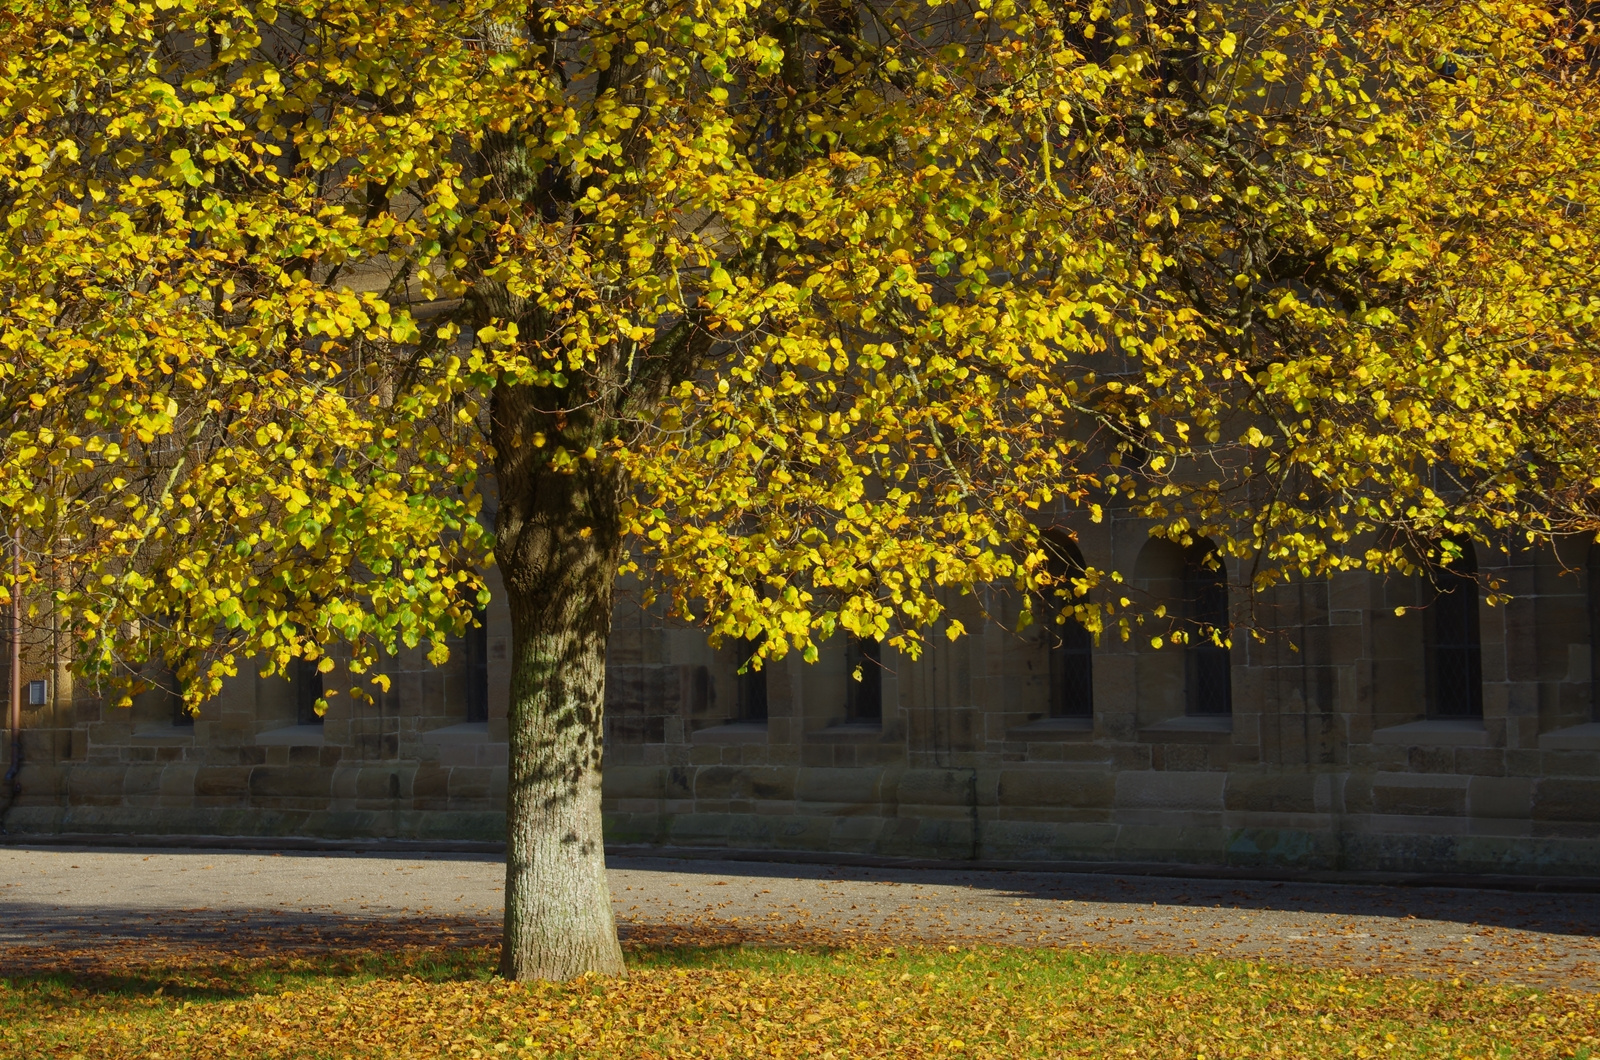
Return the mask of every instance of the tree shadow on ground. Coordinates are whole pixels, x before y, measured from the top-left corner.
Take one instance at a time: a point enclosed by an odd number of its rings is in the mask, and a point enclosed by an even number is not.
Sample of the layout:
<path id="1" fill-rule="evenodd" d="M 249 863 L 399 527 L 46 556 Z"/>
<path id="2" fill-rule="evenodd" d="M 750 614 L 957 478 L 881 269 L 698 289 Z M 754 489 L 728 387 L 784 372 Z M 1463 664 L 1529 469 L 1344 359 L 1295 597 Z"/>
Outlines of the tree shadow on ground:
<path id="1" fill-rule="evenodd" d="M 387 979 L 417 979 L 430 983 L 487 981 L 497 973 L 499 950 L 459 924 L 424 921 L 384 925 L 381 931 L 366 923 L 333 923 L 337 918 L 324 916 L 311 944 L 303 931 L 273 941 L 258 930 L 245 951 L 273 950 L 267 955 L 247 955 L 239 949 L 199 941 L 190 933 L 145 935 L 137 946 L 101 945 L 79 949 L 39 945 L 0 948 L 0 1020 L 10 1005 L 22 1004 L 31 1009 L 97 1009 L 121 1012 L 177 1003 L 230 1002 L 314 986 L 335 986 Z M 771 953 L 772 945 L 710 939 L 675 943 L 655 934 L 624 941 L 629 967 L 716 968 L 746 962 L 754 949 Z M 802 960 L 846 952 L 852 947 L 797 943 L 785 952 Z M 447 930 L 453 940 L 441 944 L 440 935 Z"/>
<path id="2" fill-rule="evenodd" d="M 232 948 L 198 944 L 189 939 L 151 938 L 142 946 L 103 946 L 84 951 L 51 946 L 12 947 L 0 952 L 0 1001 L 6 994 L 40 1004 L 79 1008 L 89 1004 L 117 1009 L 139 1008 L 160 999 L 163 1003 L 229 1001 L 321 984 L 407 977 L 432 982 L 485 980 L 494 973 L 499 949 L 477 943 L 445 943 L 415 924 L 416 931 L 375 934 L 359 930 L 342 933 L 328 929 L 314 946 L 305 947 L 301 938 L 288 938 L 270 955 L 248 955 Z"/>
<path id="3" fill-rule="evenodd" d="M 386 959 L 424 962 L 417 967 L 427 968 L 426 956 L 487 951 L 500 943 L 499 920 L 458 917 L 352 916 L 332 913 L 255 914 L 232 911 L 151 914 L 147 909 L 96 908 L 93 913 L 14 903 L 6 908 L 7 939 L 0 940 L 0 979 L 54 974 L 115 976 L 129 969 L 160 969 L 171 972 L 226 967 L 243 974 L 274 974 L 349 965 L 349 974 L 365 974 Z"/>
<path id="4" fill-rule="evenodd" d="M 1216 909 L 1291 912 L 1427 920 L 1583 937 L 1600 936 L 1600 894 L 1583 891 L 1568 893 L 1517 891 L 1487 887 L 1308 882 L 1129 874 L 914 868 L 614 856 L 607 861 L 611 868 L 760 880 L 783 879 L 961 887 L 990 900 L 1025 900 L 1169 906 L 1193 910 Z"/>

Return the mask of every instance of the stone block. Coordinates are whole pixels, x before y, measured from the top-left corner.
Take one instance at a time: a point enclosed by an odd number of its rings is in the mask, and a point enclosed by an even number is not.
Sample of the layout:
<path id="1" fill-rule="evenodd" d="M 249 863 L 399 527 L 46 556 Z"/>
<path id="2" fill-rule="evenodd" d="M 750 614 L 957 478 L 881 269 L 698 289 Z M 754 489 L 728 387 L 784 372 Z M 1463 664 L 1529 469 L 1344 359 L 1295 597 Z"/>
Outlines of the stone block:
<path id="1" fill-rule="evenodd" d="M 1418 773 L 1454 773 L 1456 769 L 1456 756 L 1457 748 L 1448 746 L 1412 746 L 1407 749 L 1407 772 Z"/>
<path id="2" fill-rule="evenodd" d="M 1529 778 L 1515 778 L 1475 776 L 1468 783 L 1467 811 L 1472 817 L 1502 819 L 1527 819 L 1531 816 L 1533 781 Z"/>
<path id="3" fill-rule="evenodd" d="M 164 767 L 156 764 L 131 766 L 125 774 L 123 792 L 126 797 L 152 797 L 159 794 L 160 782 Z"/>
<path id="4" fill-rule="evenodd" d="M 1327 842 L 1325 834 L 1313 833 L 1295 829 L 1275 829 L 1247 828 L 1234 831 L 1230 836 L 1227 851 L 1227 859 L 1230 864 L 1248 866 L 1284 866 L 1330 868 L 1337 864 L 1337 846 Z"/>
<path id="5" fill-rule="evenodd" d="M 1455 753 L 1455 767 L 1453 771 L 1458 773 L 1483 776 L 1497 777 L 1505 775 L 1505 752 L 1498 748 L 1456 748 Z"/>
<path id="6" fill-rule="evenodd" d="M 386 764 L 369 764 L 358 769 L 355 778 L 355 793 L 357 798 L 363 800 L 381 800 L 398 797 L 400 790 L 400 778 L 398 770 Z"/>
<path id="7" fill-rule="evenodd" d="M 667 825 L 671 843 L 684 846 L 727 845 L 727 841 L 735 827 L 734 815 L 723 813 L 683 813 L 672 816 Z"/>
<path id="8" fill-rule="evenodd" d="M 1149 744 L 1129 743 L 1121 743 L 1112 745 L 1108 768 L 1113 771 L 1128 771 L 1132 772 L 1147 771 L 1152 768 L 1152 748 Z"/>
<path id="9" fill-rule="evenodd" d="M 672 766 L 664 773 L 662 797 L 668 799 L 691 799 L 693 794 L 693 780 L 694 768 L 687 766 Z"/>
<path id="10" fill-rule="evenodd" d="M 1174 862 L 1196 864 L 1217 864 L 1225 861 L 1229 834 L 1220 828 L 1198 828 L 1186 824 L 1182 826 L 1125 825 L 1118 829 L 1116 846 L 1111 856 L 1120 859 L 1139 861 Z"/>
<path id="11" fill-rule="evenodd" d="M 1316 813 L 1316 775 L 1292 774 L 1233 774 L 1228 777 L 1225 793 L 1225 805 L 1228 810 L 1279 813 Z"/>
<path id="12" fill-rule="evenodd" d="M 121 765 L 106 766 L 78 766 L 74 768 L 69 786 L 69 796 L 74 802 L 83 801 L 91 805 L 105 805 L 109 803 L 120 803 L 123 793 L 123 784 L 126 767 Z"/>
<path id="13" fill-rule="evenodd" d="M 608 798 L 658 799 L 664 796 L 664 781 L 663 770 L 658 767 L 636 766 L 613 767 L 604 769 L 602 777 L 603 795 Z"/>
<path id="14" fill-rule="evenodd" d="M 726 799 L 747 797 L 749 793 L 748 771 L 739 766 L 713 765 L 700 767 L 696 772 L 694 783 L 694 796 L 698 799 Z"/>
<path id="15" fill-rule="evenodd" d="M 259 766 L 249 772 L 249 793 L 252 797 L 265 798 L 296 798 L 305 799 L 328 798 L 331 794 L 331 772 L 317 767 L 303 766 Z"/>
<path id="16" fill-rule="evenodd" d="M 1210 761 L 1210 753 L 1214 748 L 1196 744 L 1156 744 L 1153 749 L 1155 761 L 1159 769 L 1177 772 L 1192 772 L 1205 771 Z"/>
<path id="17" fill-rule="evenodd" d="M 750 795 L 757 800 L 787 801 L 795 798 L 795 770 L 791 768 L 777 767 L 755 767 L 748 770 Z"/>
<path id="18" fill-rule="evenodd" d="M 800 800 L 823 803 L 846 803 L 857 804 L 878 801 L 878 782 L 882 770 L 870 768 L 804 768 L 799 770 L 796 782 L 796 793 Z"/>
<path id="19" fill-rule="evenodd" d="M 609 844 L 641 844 L 654 845 L 666 842 L 667 837 L 663 831 L 663 819 L 660 814 L 652 812 L 624 812 L 612 811 L 605 815 L 603 825 L 605 841 Z"/>
<path id="20" fill-rule="evenodd" d="M 412 798 L 420 802 L 426 801 L 432 804 L 449 797 L 450 771 L 432 765 L 423 765 L 418 767 L 412 777 Z"/>
<path id="21" fill-rule="evenodd" d="M 1466 814 L 1469 777 L 1444 774 L 1380 773 L 1373 779 L 1372 798 L 1372 812 L 1378 814 L 1424 816 L 1460 816 Z"/>
<path id="22" fill-rule="evenodd" d="M 1152 771 L 1148 772 L 1124 772 L 1116 775 L 1115 790 L 1115 806 L 1127 809 L 1172 809 L 1202 811 L 1221 811 L 1224 807 L 1224 792 L 1228 774 L 1221 772 L 1189 772 Z"/>
<path id="23" fill-rule="evenodd" d="M 476 767 L 458 767 L 451 770 L 450 777 L 450 797 L 453 801 L 458 799 L 477 800 L 487 800 L 491 791 L 493 767 Z"/>
<path id="24" fill-rule="evenodd" d="M 967 770 L 907 769 L 900 775 L 897 787 L 897 800 L 901 806 L 967 806 L 972 798 L 972 776 Z"/>
<path id="25" fill-rule="evenodd" d="M 200 767 L 196 764 L 187 762 L 176 762 L 166 766 L 162 772 L 160 784 L 160 794 L 166 797 L 191 797 L 196 794 L 196 778 Z"/>
<path id="26" fill-rule="evenodd" d="M 487 763 L 480 762 L 479 747 L 471 745 L 452 745 L 439 748 L 438 763 L 443 767 L 474 766 Z"/>
<path id="27" fill-rule="evenodd" d="M 198 769 L 194 775 L 193 792 L 196 796 L 208 798 L 243 798 L 251 793 L 250 768 L 239 766 L 206 766 Z"/>
<path id="28" fill-rule="evenodd" d="M 22 789 L 16 805 L 32 804 L 37 806 L 57 804 L 69 790 L 70 778 L 70 767 L 42 760 L 29 763 L 25 756 L 22 768 L 17 779 Z M 0 772 L 9 772 L 9 763 L 6 768 Z"/>
<path id="29" fill-rule="evenodd" d="M 1045 768 L 1002 770 L 999 777 L 998 802 L 1003 806 L 1039 808 L 1102 808 L 1111 806 L 1115 798 L 1114 782 L 1111 774 L 1100 770 Z"/>
<path id="30" fill-rule="evenodd" d="M 1535 820 L 1557 822 L 1600 822 L 1600 779 L 1544 778 L 1534 782 L 1532 816 Z"/>

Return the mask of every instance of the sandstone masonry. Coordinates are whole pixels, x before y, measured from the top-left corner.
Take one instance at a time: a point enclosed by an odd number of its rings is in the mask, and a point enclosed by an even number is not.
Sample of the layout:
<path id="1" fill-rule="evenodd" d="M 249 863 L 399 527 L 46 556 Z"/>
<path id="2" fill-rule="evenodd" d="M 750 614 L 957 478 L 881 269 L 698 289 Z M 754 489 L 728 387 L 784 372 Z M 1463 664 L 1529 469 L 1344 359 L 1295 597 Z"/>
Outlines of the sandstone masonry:
<path id="1" fill-rule="evenodd" d="M 1600 727 L 1594 705 L 1595 576 L 1586 547 L 1478 554 L 1477 568 L 1514 594 L 1509 605 L 1490 607 L 1461 579 L 1348 576 L 1289 585 L 1252 598 L 1237 588 L 1249 574 L 1225 564 L 1227 590 L 1189 553 L 1114 517 L 1078 530 L 1077 547 L 1090 563 L 1134 572 L 1127 589 L 1181 617 L 1213 604 L 1270 632 L 1260 638 L 1239 634 L 1229 651 L 1149 645 L 1173 620 L 1150 619 L 1125 642 L 1110 632 L 1094 644 L 1058 626 L 1014 632 L 1019 601 L 999 591 L 949 602 L 972 635 L 950 643 L 935 630 L 920 661 L 836 637 L 813 666 L 790 657 L 754 675 L 737 673 L 749 645 L 709 646 L 699 631 L 676 627 L 622 595 L 613 630 L 607 706 L 605 799 L 612 843 L 982 860 L 1158 862 L 1242 867 L 1600 876 Z M 7 831 L 499 840 L 503 835 L 509 642 L 505 613 L 492 605 L 484 630 L 437 669 L 413 653 L 393 662 L 394 689 L 371 707 L 336 694 L 325 719 L 305 716 L 306 691 L 293 681 L 242 676 L 188 724 L 160 691 L 118 710 L 46 673 L 46 703 L 27 707 L 20 798 L 3 812 Z"/>

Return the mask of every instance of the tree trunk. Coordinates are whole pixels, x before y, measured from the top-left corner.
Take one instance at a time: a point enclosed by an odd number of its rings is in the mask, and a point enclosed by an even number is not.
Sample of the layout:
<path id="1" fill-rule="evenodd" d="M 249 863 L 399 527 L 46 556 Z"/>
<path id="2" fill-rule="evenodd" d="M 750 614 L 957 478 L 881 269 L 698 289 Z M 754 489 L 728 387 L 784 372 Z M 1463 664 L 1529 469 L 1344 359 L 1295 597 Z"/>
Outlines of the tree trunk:
<path id="1" fill-rule="evenodd" d="M 574 471 L 551 471 L 546 464 L 547 448 L 527 444 L 531 422 L 545 419 L 535 395 L 520 388 L 501 388 L 495 395 L 496 473 L 500 497 L 495 552 L 507 589 L 514 638 L 510 702 L 505 913 L 501 973 L 508 978 L 565 980 L 585 973 L 623 974 L 623 965 L 605 872 L 601 812 L 601 742 L 606 653 L 620 543 L 615 475 L 595 461 L 581 461 Z M 551 424 L 551 440 L 572 446 L 583 442 L 596 425 L 562 419 Z"/>

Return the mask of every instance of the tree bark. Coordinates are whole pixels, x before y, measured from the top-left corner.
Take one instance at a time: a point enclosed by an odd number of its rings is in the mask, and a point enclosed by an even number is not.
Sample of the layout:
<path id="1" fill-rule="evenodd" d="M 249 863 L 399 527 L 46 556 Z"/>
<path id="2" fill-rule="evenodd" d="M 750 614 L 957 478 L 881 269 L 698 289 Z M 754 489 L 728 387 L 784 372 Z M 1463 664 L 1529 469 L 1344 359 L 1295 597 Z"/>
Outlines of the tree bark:
<path id="1" fill-rule="evenodd" d="M 580 461 L 575 470 L 551 470 L 546 448 L 529 443 L 536 422 L 550 428 L 549 441 L 579 452 L 600 426 L 580 413 L 554 416 L 540 410 L 539 396 L 526 388 L 500 387 L 495 394 L 496 474 L 500 496 L 495 551 L 507 589 L 514 639 L 510 706 L 505 911 L 501 974 L 509 978 L 563 980 L 587 973 L 624 974 L 605 870 L 601 813 L 601 743 L 607 645 L 620 544 L 617 479 L 597 460 Z"/>

